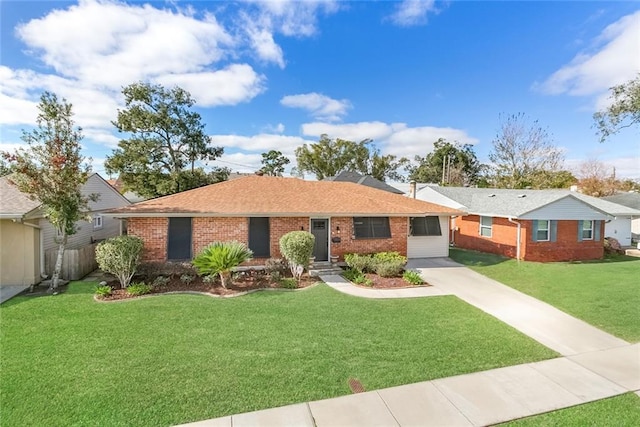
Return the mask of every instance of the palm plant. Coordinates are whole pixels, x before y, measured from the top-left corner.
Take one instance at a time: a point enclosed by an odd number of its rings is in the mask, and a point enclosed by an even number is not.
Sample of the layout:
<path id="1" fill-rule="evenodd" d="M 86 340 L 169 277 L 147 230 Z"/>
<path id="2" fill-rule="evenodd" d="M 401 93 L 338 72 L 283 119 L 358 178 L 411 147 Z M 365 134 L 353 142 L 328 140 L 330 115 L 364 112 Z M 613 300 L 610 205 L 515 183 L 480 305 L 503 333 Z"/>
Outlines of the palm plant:
<path id="1" fill-rule="evenodd" d="M 242 263 L 252 259 L 253 253 L 245 244 L 235 241 L 228 242 L 215 242 L 206 247 L 197 255 L 193 261 L 194 266 L 200 275 L 205 275 L 219 274 L 223 288 L 226 288 L 231 279 L 231 270 Z"/>

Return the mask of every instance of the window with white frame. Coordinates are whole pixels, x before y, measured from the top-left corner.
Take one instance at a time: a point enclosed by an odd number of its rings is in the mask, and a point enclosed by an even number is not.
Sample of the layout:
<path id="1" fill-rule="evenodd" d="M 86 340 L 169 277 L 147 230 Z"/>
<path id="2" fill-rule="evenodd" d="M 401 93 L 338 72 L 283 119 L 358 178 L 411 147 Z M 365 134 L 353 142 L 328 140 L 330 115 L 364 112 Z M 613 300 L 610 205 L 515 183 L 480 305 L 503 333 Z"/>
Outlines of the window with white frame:
<path id="1" fill-rule="evenodd" d="M 550 221 L 540 220 L 539 219 L 536 235 L 536 241 L 549 241 L 550 239 Z"/>
<path id="2" fill-rule="evenodd" d="M 582 222 L 582 240 L 593 240 L 594 225 L 594 221 L 592 220 L 586 220 Z"/>
<path id="3" fill-rule="evenodd" d="M 103 227 L 103 219 L 102 215 L 98 214 L 94 216 L 93 217 L 93 230 L 100 229 Z"/>
<path id="4" fill-rule="evenodd" d="M 482 216 L 480 218 L 480 227 L 479 232 L 481 236 L 487 237 L 491 237 L 492 235 L 492 217 Z"/>

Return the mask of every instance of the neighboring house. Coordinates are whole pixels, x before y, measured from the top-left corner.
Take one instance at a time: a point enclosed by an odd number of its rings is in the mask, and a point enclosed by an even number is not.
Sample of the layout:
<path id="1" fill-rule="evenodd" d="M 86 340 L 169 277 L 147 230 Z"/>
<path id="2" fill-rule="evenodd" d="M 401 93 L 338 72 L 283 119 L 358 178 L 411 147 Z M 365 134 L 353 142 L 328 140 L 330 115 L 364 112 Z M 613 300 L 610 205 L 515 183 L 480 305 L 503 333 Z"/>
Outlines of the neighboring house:
<path id="1" fill-rule="evenodd" d="M 350 182 L 363 185 L 397 194 L 404 194 L 402 191 L 388 184 L 369 175 L 363 175 L 356 172 L 347 171 L 343 171 L 333 177 L 328 177 L 323 180 L 325 181 L 346 182 Z"/>
<path id="2" fill-rule="evenodd" d="M 626 218 L 613 220 L 611 223 L 611 228 L 616 232 L 613 234 L 624 235 L 631 234 L 633 241 L 640 241 L 640 216 L 635 215 L 629 221 Z M 610 196 L 601 198 L 604 200 L 634 209 L 640 211 L 640 193 L 634 192 L 628 192 L 626 193 L 620 193 Z M 621 241 L 619 242 L 624 246 L 631 245 L 631 242 L 628 243 Z M 621 240 L 614 235 L 618 240 Z"/>
<path id="3" fill-rule="evenodd" d="M 145 261 L 190 260 L 211 242 L 235 240 L 246 243 L 254 253 L 254 264 L 262 263 L 268 257 L 281 257 L 278 240 L 288 232 L 298 230 L 310 231 L 316 238 L 314 253 L 317 261 L 327 261 L 332 256 L 342 257 L 347 253 L 371 253 L 383 251 L 397 251 L 410 257 L 435 257 L 448 255 L 448 227 L 450 215 L 462 214 L 458 210 L 422 201 L 409 199 L 404 196 L 348 182 L 306 181 L 299 179 L 255 175 L 211 185 L 139 203 L 109 212 L 110 216 L 127 219 L 129 235 L 138 236 L 144 240 L 145 248 L 143 257 Z"/>
<path id="4" fill-rule="evenodd" d="M 597 259 L 602 257 L 605 222 L 614 219 L 616 215 L 636 215 L 638 211 L 581 194 L 563 190 L 515 190 L 453 187 L 426 187 L 416 191 L 416 198 L 466 211 L 466 215 L 452 219 L 451 242 L 457 246 L 464 248 L 499 254 L 514 258 L 540 262 Z"/>
<path id="5" fill-rule="evenodd" d="M 112 186 L 130 202 L 134 203 L 142 201 L 147 199 L 132 191 L 124 191 L 124 184 L 119 177 L 116 179 L 111 179 L 105 180 Z"/>
<path id="6" fill-rule="evenodd" d="M 0 285 L 30 285 L 40 282 L 42 276 L 46 276 L 52 273 L 58 248 L 56 230 L 43 215 L 39 202 L 31 199 L 10 182 L 9 177 L 2 177 L 0 181 Z M 92 174 L 81 190 L 84 195 L 99 194 L 99 201 L 89 203 L 91 222 L 81 220 L 77 224 L 78 233 L 68 238 L 62 277 L 66 279 L 75 280 L 96 268 L 92 243 L 120 234 L 120 221 L 101 215 L 104 210 L 127 206 L 131 204 L 102 178 L 97 174 Z"/>

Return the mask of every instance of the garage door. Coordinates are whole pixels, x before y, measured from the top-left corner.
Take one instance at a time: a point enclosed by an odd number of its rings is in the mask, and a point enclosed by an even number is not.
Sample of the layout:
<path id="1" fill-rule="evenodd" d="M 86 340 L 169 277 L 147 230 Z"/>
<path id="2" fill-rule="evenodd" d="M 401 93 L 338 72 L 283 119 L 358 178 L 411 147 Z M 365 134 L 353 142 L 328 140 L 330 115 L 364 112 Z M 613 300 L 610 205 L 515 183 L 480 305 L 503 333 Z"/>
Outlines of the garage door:
<path id="1" fill-rule="evenodd" d="M 439 217 L 439 222 L 441 235 L 437 236 L 419 236 L 409 235 L 407 241 L 407 254 L 408 258 L 419 258 L 442 257 L 447 257 L 449 253 L 448 234 L 448 217 Z"/>

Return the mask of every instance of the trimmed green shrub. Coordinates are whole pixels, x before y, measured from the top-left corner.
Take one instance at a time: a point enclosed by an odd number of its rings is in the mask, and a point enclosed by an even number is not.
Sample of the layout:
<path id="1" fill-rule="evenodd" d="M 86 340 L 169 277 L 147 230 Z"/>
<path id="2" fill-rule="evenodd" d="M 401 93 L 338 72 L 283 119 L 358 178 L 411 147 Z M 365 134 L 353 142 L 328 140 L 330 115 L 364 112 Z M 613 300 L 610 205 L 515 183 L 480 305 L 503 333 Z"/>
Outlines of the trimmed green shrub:
<path id="1" fill-rule="evenodd" d="M 100 243 L 96 248 L 96 260 L 100 269 L 116 276 L 124 289 L 128 286 L 137 269 L 143 248 L 143 242 L 140 238 L 133 236 L 118 236 L 106 240 Z"/>
<path id="2" fill-rule="evenodd" d="M 110 296 L 112 292 L 112 288 L 109 286 L 103 285 L 105 286 L 98 286 L 95 291 L 96 295 L 103 298 L 106 297 Z"/>
<path id="3" fill-rule="evenodd" d="M 299 281 L 305 268 L 309 266 L 309 259 L 312 255 L 315 242 L 315 237 L 310 232 L 304 231 L 294 231 L 283 235 L 280 239 L 280 251 L 288 262 L 292 275 Z"/>
<path id="4" fill-rule="evenodd" d="M 345 254 L 344 258 L 347 265 L 352 269 L 354 269 L 362 273 L 367 272 L 373 272 L 373 257 L 370 255 L 363 255 L 361 254 L 351 253 L 349 254 Z"/>
<path id="5" fill-rule="evenodd" d="M 184 284 L 189 285 L 195 278 L 195 276 L 193 275 L 187 274 L 183 274 L 180 278 L 180 279 Z"/>
<path id="6" fill-rule="evenodd" d="M 298 281 L 294 278 L 282 278 L 279 283 L 281 288 L 290 289 L 296 289 L 298 286 Z"/>
<path id="7" fill-rule="evenodd" d="M 422 285 L 424 282 L 422 278 L 419 273 L 415 271 L 408 270 L 403 273 L 403 279 L 407 282 L 413 285 Z"/>
<path id="8" fill-rule="evenodd" d="M 396 261 L 384 261 L 382 262 L 376 262 L 374 266 L 375 268 L 375 273 L 382 277 L 396 277 L 400 275 L 404 269 L 404 263 Z"/>
<path id="9" fill-rule="evenodd" d="M 355 269 L 347 269 L 342 274 L 343 277 L 351 282 L 356 284 L 368 286 L 372 286 L 373 282 L 369 279 L 361 272 Z"/>
<path id="10" fill-rule="evenodd" d="M 400 263 L 404 265 L 407 261 L 406 257 L 401 255 L 399 252 L 394 251 L 392 252 L 381 252 L 373 254 L 373 258 L 374 262 L 381 262 L 379 263 L 389 262 Z"/>
<path id="11" fill-rule="evenodd" d="M 235 241 L 229 242 L 215 242 L 204 248 L 196 257 L 192 262 L 200 275 L 204 275 L 219 274 L 222 285 L 225 289 L 230 282 L 232 269 L 240 264 L 253 258 L 253 252 L 242 243 Z"/>
<path id="12" fill-rule="evenodd" d="M 152 288 L 152 286 L 146 284 L 141 282 L 142 283 L 135 283 L 128 286 L 127 291 L 128 294 L 136 296 L 147 294 L 151 292 Z"/>

